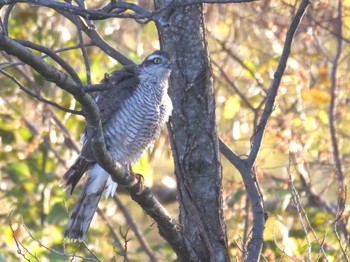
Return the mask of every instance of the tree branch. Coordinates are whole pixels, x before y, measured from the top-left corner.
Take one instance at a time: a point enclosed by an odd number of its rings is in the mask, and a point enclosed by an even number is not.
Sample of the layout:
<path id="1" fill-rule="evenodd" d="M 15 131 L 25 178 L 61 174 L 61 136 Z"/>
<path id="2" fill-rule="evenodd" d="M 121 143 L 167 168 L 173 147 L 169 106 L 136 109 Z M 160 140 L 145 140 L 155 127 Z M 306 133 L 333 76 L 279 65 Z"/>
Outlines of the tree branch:
<path id="1" fill-rule="evenodd" d="M 267 122 L 273 110 L 275 103 L 275 101 L 280 83 L 285 70 L 288 58 L 291 51 L 291 47 L 294 35 L 307 8 L 310 3 L 308 0 L 302 0 L 297 12 L 292 21 L 287 33 L 283 50 L 279 63 L 274 75 L 274 79 L 270 87 L 263 112 L 259 123 L 256 131 L 254 135 L 253 144 L 252 148 L 247 160 L 250 166 L 254 166 L 253 165 L 256 159 L 261 146 L 262 141 Z"/>
<path id="2" fill-rule="evenodd" d="M 135 4 L 122 1 L 114 1 L 110 3 L 105 7 L 99 10 L 91 9 L 85 9 L 75 5 L 66 2 L 62 2 L 47 0 L 0 0 L 0 5 L 9 5 L 15 3 L 28 3 L 40 6 L 43 6 L 68 12 L 85 18 L 89 20 L 103 20 L 109 18 L 128 18 L 135 19 L 136 21 L 144 19 L 149 19 L 152 17 L 152 13 Z M 134 12 L 134 14 L 124 13 L 124 12 L 129 10 Z M 103 10 L 109 10 L 107 11 Z"/>
<path id="3" fill-rule="evenodd" d="M 113 199 L 117 206 L 123 214 L 126 220 L 127 220 L 130 227 L 141 246 L 144 250 L 148 256 L 151 262 L 155 262 L 158 260 L 157 259 L 155 255 L 152 251 L 151 249 L 142 235 L 138 227 L 126 208 L 123 204 L 119 197 L 115 195 Z"/>
<path id="4" fill-rule="evenodd" d="M 5 71 L 0 69 L 0 73 L 1 73 L 7 77 L 12 81 L 23 91 L 30 96 L 44 103 L 48 104 L 57 108 L 63 111 L 74 114 L 79 115 L 83 115 L 83 113 L 81 111 L 75 110 L 70 109 L 62 106 L 52 101 L 48 100 L 44 98 L 38 93 L 34 93 L 21 84 L 16 78 L 9 74 Z"/>
<path id="5" fill-rule="evenodd" d="M 337 211 L 335 215 L 334 225 L 334 229 L 342 252 L 345 260 L 349 262 L 349 258 L 343 246 L 340 238 L 338 234 L 338 223 L 341 219 L 343 213 L 345 209 L 347 193 L 347 188 L 345 183 L 345 179 L 341 162 L 337 138 L 335 123 L 336 107 L 337 91 L 338 87 L 337 80 L 337 71 L 338 65 L 342 50 L 342 0 L 338 0 L 338 12 L 336 20 L 337 47 L 335 56 L 332 62 L 331 79 L 331 87 L 330 94 L 331 98 L 328 111 L 329 125 L 331 140 L 333 157 L 334 159 L 338 185 L 338 194 Z M 349 241 L 347 238 L 347 242 Z"/>

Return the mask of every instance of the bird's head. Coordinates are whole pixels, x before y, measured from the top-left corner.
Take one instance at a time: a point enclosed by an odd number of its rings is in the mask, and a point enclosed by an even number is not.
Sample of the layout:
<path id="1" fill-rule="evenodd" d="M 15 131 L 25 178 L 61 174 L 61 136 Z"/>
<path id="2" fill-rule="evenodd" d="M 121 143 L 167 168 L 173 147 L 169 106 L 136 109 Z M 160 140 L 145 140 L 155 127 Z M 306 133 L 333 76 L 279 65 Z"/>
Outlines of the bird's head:
<path id="1" fill-rule="evenodd" d="M 171 69 L 171 62 L 168 53 L 161 51 L 156 51 L 151 54 L 145 58 L 141 65 L 142 69 L 143 70 L 148 74 L 159 77 L 167 77 L 170 75 Z"/>

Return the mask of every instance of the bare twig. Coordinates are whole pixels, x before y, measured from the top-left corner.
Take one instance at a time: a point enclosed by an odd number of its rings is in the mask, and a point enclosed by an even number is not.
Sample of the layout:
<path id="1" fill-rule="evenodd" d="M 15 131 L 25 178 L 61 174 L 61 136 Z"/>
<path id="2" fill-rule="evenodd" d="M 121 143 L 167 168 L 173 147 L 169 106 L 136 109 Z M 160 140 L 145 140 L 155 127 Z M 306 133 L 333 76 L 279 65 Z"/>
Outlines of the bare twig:
<path id="1" fill-rule="evenodd" d="M 274 242 L 276 246 L 280 251 L 280 252 L 286 256 L 292 261 L 298 262 L 301 260 L 297 259 L 293 258 L 293 257 L 286 253 L 285 249 L 284 249 L 280 247 L 276 238 L 275 230 L 275 226 L 274 224 L 272 229 L 273 233 Z"/>
<path id="2" fill-rule="evenodd" d="M 85 247 L 95 259 L 96 261 L 101 262 L 102 262 L 93 251 L 86 243 L 87 242 L 82 242 Z"/>
<path id="3" fill-rule="evenodd" d="M 331 89 L 330 91 L 331 97 L 328 114 L 330 131 L 333 153 L 333 158 L 334 158 L 337 177 L 338 183 L 338 206 L 337 215 L 335 221 L 341 219 L 342 214 L 344 211 L 346 199 L 346 188 L 344 175 L 342 170 L 342 166 L 340 156 L 338 144 L 336 136 L 335 118 L 336 112 L 336 102 L 338 85 L 337 82 L 337 74 L 338 62 L 341 54 L 342 48 L 342 40 L 340 36 L 342 35 L 342 22 L 341 18 L 342 14 L 342 1 L 340 0 L 338 2 L 337 29 L 337 35 L 340 35 L 337 39 L 337 48 L 335 56 L 332 63 L 331 80 Z"/>
<path id="4" fill-rule="evenodd" d="M 298 193 L 294 185 L 292 175 L 290 169 L 290 165 L 291 159 L 289 159 L 289 164 L 287 169 L 288 169 L 289 186 L 292 196 L 292 200 L 297 210 L 298 218 L 304 232 L 307 243 L 307 258 L 309 262 L 311 261 L 311 243 L 309 238 L 307 229 L 304 223 L 302 215 L 303 209 L 303 208 L 300 201 Z"/>
<path id="5" fill-rule="evenodd" d="M 90 65 L 87 52 L 85 47 L 84 45 L 84 41 L 82 31 L 81 29 L 78 29 L 78 33 L 79 45 L 80 45 L 83 57 L 86 70 L 86 76 L 88 85 L 89 84 L 91 84 L 91 74 Z M 86 9 L 86 6 L 84 1 L 76 0 L 77 3 L 81 8 Z M 91 21 L 88 22 L 92 24 L 91 25 L 89 24 L 90 27 L 94 27 L 94 26 Z M 78 17 L 75 18 L 78 19 Z M 79 26 L 76 27 L 79 28 Z M 83 19 L 82 17 L 81 19 Z"/>
<path id="6" fill-rule="evenodd" d="M 343 173 L 342 166 L 338 144 L 335 123 L 336 107 L 337 91 L 338 87 L 337 80 L 337 73 L 338 63 L 341 55 L 342 49 L 342 0 L 338 0 L 338 14 L 336 19 L 336 23 L 337 46 L 336 53 L 332 63 L 331 80 L 331 88 L 330 92 L 331 98 L 328 111 L 329 125 L 333 155 L 338 184 L 338 195 L 337 212 L 335 216 L 334 225 L 334 230 L 338 239 L 339 244 L 343 253 L 344 258 L 349 262 L 349 258 L 338 234 L 338 223 L 341 219 L 345 208 L 346 202 L 347 188 L 345 182 L 345 178 Z"/>
<path id="7" fill-rule="evenodd" d="M 308 0 L 303 0 L 300 5 L 297 12 L 294 17 L 290 26 L 287 33 L 283 50 L 279 63 L 274 75 L 274 79 L 270 87 L 265 106 L 256 131 L 254 135 L 253 144 L 251 151 L 248 157 L 248 161 L 250 165 L 253 165 L 256 159 L 261 146 L 262 141 L 267 122 L 273 110 L 279 86 L 286 67 L 288 58 L 291 51 L 291 47 L 294 35 L 307 8 L 310 3 Z"/>
<path id="8" fill-rule="evenodd" d="M 128 243 L 130 240 L 130 238 L 128 238 L 128 235 L 130 227 L 127 227 L 125 231 L 126 232 L 122 232 L 122 228 L 120 226 L 119 231 L 119 232 L 124 241 L 124 262 L 125 262 L 125 259 L 127 255 L 128 249 Z"/>
<path id="9" fill-rule="evenodd" d="M 113 58 L 117 61 L 123 65 L 129 65 L 134 64 L 132 60 L 123 55 L 108 44 L 101 36 L 96 30 L 96 28 L 92 25 L 94 24 L 89 24 L 83 23 L 80 19 L 76 19 L 76 17 L 73 13 L 65 12 L 59 9 L 56 9 L 56 11 L 64 16 L 77 26 L 77 29 L 82 31 L 91 39 L 92 43 L 98 47 L 109 56 Z"/>
<path id="10" fill-rule="evenodd" d="M 143 237 L 138 227 L 131 216 L 126 208 L 117 196 L 115 195 L 113 198 L 114 201 L 120 210 L 123 214 L 129 225 L 131 229 L 134 233 L 141 246 L 149 257 L 150 261 L 154 262 L 158 260 L 157 259 L 155 255 L 152 251 L 148 245 L 146 241 Z"/>
<path id="11" fill-rule="evenodd" d="M 58 251 L 52 248 L 46 246 L 38 239 L 34 236 L 26 226 L 23 221 L 22 221 L 21 225 L 32 239 L 36 242 L 42 247 L 47 250 L 58 255 L 64 256 L 67 257 L 75 257 L 80 258 L 86 260 L 99 261 L 101 260 L 97 260 L 99 259 L 89 257 L 81 256 L 74 254 L 70 254 L 63 252 Z"/>
<path id="12" fill-rule="evenodd" d="M 4 70 L 9 68 L 23 65 L 27 65 L 25 63 L 21 62 L 8 62 L 6 63 L 0 63 L 0 68 Z M 73 46 L 62 48 L 56 50 L 52 50 L 52 52 L 57 53 L 65 52 L 68 51 L 80 48 L 82 47 L 80 45 L 76 45 L 74 46 Z M 90 43 L 87 43 L 83 45 L 85 46 L 83 47 L 87 47 L 92 46 L 94 45 Z M 50 56 L 46 55 L 42 55 L 41 58 L 46 58 Z"/>
<path id="13" fill-rule="evenodd" d="M 16 235 L 15 231 L 12 226 L 12 219 L 13 211 L 11 211 L 9 215 L 9 226 L 11 230 L 13 238 L 16 244 L 17 250 L 17 252 L 21 257 L 22 255 L 23 259 L 27 261 L 31 261 L 30 259 L 26 257 L 26 255 L 22 252 L 22 248 L 23 249 L 31 256 L 37 261 L 39 261 L 37 257 L 30 253 L 30 251 L 25 247 L 23 245 L 18 239 Z"/>
<path id="14" fill-rule="evenodd" d="M 253 111 L 255 111 L 256 110 L 248 100 L 239 89 L 236 85 L 227 75 L 223 69 L 219 64 L 214 61 L 212 61 L 212 64 L 217 67 L 220 72 L 220 73 L 229 85 L 235 92 L 240 98 L 248 108 L 249 108 Z"/>
<path id="15" fill-rule="evenodd" d="M 71 76 L 73 80 L 80 84 L 82 84 L 82 83 L 79 77 L 73 68 L 65 61 L 57 55 L 57 53 L 48 48 L 26 40 L 22 40 L 16 39 L 16 41 L 22 45 L 33 49 L 43 53 L 50 57 L 51 58 L 56 62 Z"/>
<path id="16" fill-rule="evenodd" d="M 1 0 L 0 5 L 8 5 L 14 3 L 28 3 L 40 6 L 43 6 L 55 9 L 59 9 L 62 11 L 69 12 L 75 15 L 78 15 L 86 19 L 91 20 L 101 20 L 109 18 L 129 18 L 137 20 L 149 19 L 152 15 L 152 13 L 138 5 L 121 1 L 108 3 L 116 8 L 121 9 L 125 11 L 132 11 L 132 14 L 126 12 L 122 12 L 114 11 L 106 12 L 102 9 L 100 10 L 88 9 L 84 9 L 78 6 L 71 4 L 67 2 L 63 2 L 43 0 Z"/>
<path id="17" fill-rule="evenodd" d="M 74 110 L 67 108 L 64 107 L 52 101 L 48 100 L 44 98 L 38 94 L 34 93 L 25 87 L 14 77 L 5 71 L 0 69 L 0 73 L 1 73 L 7 77 L 11 80 L 23 91 L 27 94 L 42 102 L 53 106 L 63 111 L 78 115 L 82 115 L 84 114 L 80 111 Z"/>
<path id="18" fill-rule="evenodd" d="M 0 98 L 4 100 L 8 106 L 22 118 L 24 122 L 27 127 L 32 133 L 35 136 L 40 136 L 40 134 L 36 127 L 29 121 L 23 113 L 19 110 L 9 101 L 5 98 L 0 96 Z M 62 159 L 60 154 L 54 149 L 47 139 L 43 138 L 43 141 L 46 147 L 51 150 L 60 164 L 66 167 L 66 162 Z"/>
<path id="19" fill-rule="evenodd" d="M 107 218 L 104 214 L 102 210 L 99 208 L 97 208 L 97 212 L 98 214 L 107 225 L 114 239 L 114 240 L 118 247 L 122 252 L 121 252 L 124 257 L 124 261 L 130 261 L 127 256 L 127 254 L 124 249 L 124 247 L 115 230 L 113 225 L 112 224 Z"/>

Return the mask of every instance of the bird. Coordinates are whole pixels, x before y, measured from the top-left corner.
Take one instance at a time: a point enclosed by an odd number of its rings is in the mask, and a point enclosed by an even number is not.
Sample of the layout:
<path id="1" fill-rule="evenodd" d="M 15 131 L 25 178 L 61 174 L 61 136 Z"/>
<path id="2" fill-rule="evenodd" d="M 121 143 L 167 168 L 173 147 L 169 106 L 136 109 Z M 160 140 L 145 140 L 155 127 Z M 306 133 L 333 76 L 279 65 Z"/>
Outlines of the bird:
<path id="1" fill-rule="evenodd" d="M 95 99 L 99 108 L 104 138 L 107 150 L 115 162 L 122 166 L 129 168 L 138 161 L 141 156 L 146 150 L 151 148 L 160 134 L 162 127 L 169 118 L 172 111 L 172 103 L 168 94 L 169 78 L 171 71 L 171 63 L 169 54 L 163 51 L 156 51 L 146 57 L 141 64 L 134 64 L 113 72 L 105 77 L 101 82 L 110 84 L 111 88 L 99 92 Z M 78 200 L 74 207 L 64 233 L 64 237 L 74 242 L 80 242 L 84 241 L 102 194 L 106 190 L 106 197 L 115 195 L 117 183 L 113 182 L 110 176 L 95 160 L 90 146 L 91 138 L 87 133 L 86 127 L 80 139 L 82 147 L 79 155 L 74 163 L 61 178 L 59 184 L 67 188 L 71 185 L 71 194 L 84 173 L 89 172 L 87 180 L 83 186 Z"/>

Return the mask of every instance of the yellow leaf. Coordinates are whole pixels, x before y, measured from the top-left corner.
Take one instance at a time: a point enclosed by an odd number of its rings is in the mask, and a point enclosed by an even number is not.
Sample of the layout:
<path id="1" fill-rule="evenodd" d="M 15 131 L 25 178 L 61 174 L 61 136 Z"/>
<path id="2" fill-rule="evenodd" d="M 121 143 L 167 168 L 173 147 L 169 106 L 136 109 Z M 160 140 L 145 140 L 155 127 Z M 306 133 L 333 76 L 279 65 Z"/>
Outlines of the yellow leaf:
<path id="1" fill-rule="evenodd" d="M 238 112 L 240 108 L 240 100 L 238 96 L 230 96 L 226 101 L 223 110 L 223 117 L 226 119 L 233 119 Z"/>
<path id="2" fill-rule="evenodd" d="M 330 99 L 330 97 L 329 93 L 321 89 L 317 88 L 314 88 L 310 89 L 302 90 L 301 95 L 301 96 L 304 101 L 308 101 L 313 103 L 317 105 L 321 105 L 327 103 L 329 103 Z"/>

